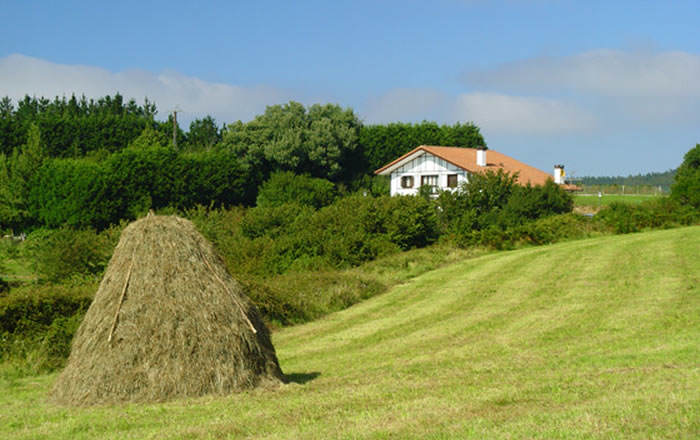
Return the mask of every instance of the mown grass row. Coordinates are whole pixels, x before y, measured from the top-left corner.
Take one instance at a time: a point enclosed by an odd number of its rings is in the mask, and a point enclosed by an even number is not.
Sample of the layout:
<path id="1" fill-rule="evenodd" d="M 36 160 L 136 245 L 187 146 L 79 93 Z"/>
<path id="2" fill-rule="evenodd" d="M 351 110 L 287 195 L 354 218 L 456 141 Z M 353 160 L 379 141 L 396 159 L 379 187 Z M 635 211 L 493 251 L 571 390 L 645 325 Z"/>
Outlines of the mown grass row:
<path id="1" fill-rule="evenodd" d="M 470 259 L 424 274 L 371 299 L 311 323 L 280 330 L 272 336 L 282 367 L 293 382 L 277 390 L 258 390 L 223 398 L 205 398 L 160 404 L 78 409 L 54 407 L 44 402 L 54 375 L 0 382 L 0 438 L 526 438 L 696 438 L 700 432 L 700 279 L 700 226 L 670 230 L 592 239 L 486 255 Z"/>

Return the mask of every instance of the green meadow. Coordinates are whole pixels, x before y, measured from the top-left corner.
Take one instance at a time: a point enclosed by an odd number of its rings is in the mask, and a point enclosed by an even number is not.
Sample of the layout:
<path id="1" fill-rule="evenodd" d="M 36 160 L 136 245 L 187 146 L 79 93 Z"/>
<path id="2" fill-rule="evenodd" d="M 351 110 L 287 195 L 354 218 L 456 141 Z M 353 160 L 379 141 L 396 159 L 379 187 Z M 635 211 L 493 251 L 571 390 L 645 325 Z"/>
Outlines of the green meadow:
<path id="1" fill-rule="evenodd" d="M 574 204 L 577 206 L 587 206 L 592 207 L 607 206 L 614 202 L 620 203 L 639 204 L 645 201 L 653 200 L 664 196 L 640 194 L 630 194 L 626 195 L 620 194 L 604 194 L 600 197 L 595 194 L 578 194 L 574 196 Z"/>
<path id="2" fill-rule="evenodd" d="M 290 382 L 273 390 L 260 389 L 225 397 L 207 397 L 162 403 L 84 408 L 56 407 L 45 400 L 56 375 L 0 379 L 0 438 L 27 439 L 168 439 L 245 438 L 285 439 L 484 438 L 700 438 L 700 226 L 595 238 L 467 258 L 409 280 L 380 295 L 316 321 L 275 331 L 273 337 L 280 363 Z"/>

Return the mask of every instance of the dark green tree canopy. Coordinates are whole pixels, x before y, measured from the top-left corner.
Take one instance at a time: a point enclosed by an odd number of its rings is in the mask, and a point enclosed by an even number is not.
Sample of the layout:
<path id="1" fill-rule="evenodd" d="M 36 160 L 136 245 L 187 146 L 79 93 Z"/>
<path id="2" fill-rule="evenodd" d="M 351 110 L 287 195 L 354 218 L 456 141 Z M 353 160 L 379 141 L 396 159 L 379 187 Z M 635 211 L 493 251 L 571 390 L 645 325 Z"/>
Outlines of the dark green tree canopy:
<path id="1" fill-rule="evenodd" d="M 247 123 L 239 121 L 228 125 L 223 134 L 223 145 L 238 153 L 249 164 L 267 172 L 282 171 L 292 171 L 298 174 L 307 174 L 336 181 L 343 179 L 351 172 L 353 156 L 358 148 L 360 121 L 351 109 L 344 109 L 337 105 L 331 104 L 322 105 L 316 104 L 308 108 L 297 102 L 291 102 L 287 104 L 268 106 L 264 114 Z"/>
<path id="2" fill-rule="evenodd" d="M 687 204 L 695 208 L 700 208 L 700 144 L 695 144 L 697 145 L 686 153 L 683 162 L 678 169 L 675 178 L 675 182 L 671 188 L 671 197 L 684 204 Z"/>
<path id="3" fill-rule="evenodd" d="M 210 116 L 207 116 L 201 119 L 195 119 L 190 124 L 189 131 L 187 134 L 187 148 L 191 150 L 204 149 L 210 149 L 220 142 L 221 138 L 221 132 L 214 119 Z"/>
<path id="4" fill-rule="evenodd" d="M 478 127 L 470 123 L 465 124 L 457 123 L 451 126 L 438 124 L 434 122 L 424 121 L 416 124 L 396 122 L 385 125 L 371 125 L 362 127 L 360 133 L 360 144 L 367 162 L 366 166 L 371 170 L 375 170 L 420 145 L 454 146 L 459 147 L 473 148 L 486 145 Z"/>

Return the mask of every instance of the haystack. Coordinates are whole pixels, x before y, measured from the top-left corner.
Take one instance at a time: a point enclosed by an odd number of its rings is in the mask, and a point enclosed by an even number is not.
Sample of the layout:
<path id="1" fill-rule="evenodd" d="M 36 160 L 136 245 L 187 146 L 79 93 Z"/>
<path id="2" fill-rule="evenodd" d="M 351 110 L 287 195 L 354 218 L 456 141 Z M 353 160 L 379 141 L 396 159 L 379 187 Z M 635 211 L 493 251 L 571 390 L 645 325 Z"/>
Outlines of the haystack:
<path id="1" fill-rule="evenodd" d="M 244 294 L 241 287 L 230 275 L 210 244 L 189 221 L 173 216 L 150 215 L 129 225 L 123 232 L 93 301 L 75 337 L 67 365 L 52 389 L 51 399 L 60 404 L 83 405 L 123 402 L 163 401 L 174 398 L 228 393 L 258 386 L 281 384 L 282 375 L 269 334 L 256 309 Z"/>

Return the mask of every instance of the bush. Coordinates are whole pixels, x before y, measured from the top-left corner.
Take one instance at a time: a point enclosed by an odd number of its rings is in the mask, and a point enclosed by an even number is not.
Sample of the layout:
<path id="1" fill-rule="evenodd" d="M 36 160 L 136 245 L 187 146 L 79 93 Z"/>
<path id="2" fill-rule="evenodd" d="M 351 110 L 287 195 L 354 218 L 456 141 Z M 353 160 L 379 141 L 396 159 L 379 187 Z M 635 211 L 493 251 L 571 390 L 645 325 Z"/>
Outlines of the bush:
<path id="1" fill-rule="evenodd" d="M 566 240 L 584 238 L 604 233 L 605 229 L 600 227 L 600 223 L 590 218 L 578 214 L 570 213 L 566 213 L 542 218 L 524 225 L 516 229 L 515 233 L 518 241 L 525 244 L 540 245 L 554 243 Z"/>
<path id="2" fill-rule="evenodd" d="M 386 288 L 380 282 L 351 273 L 332 271 L 315 272 L 289 273 L 264 281 L 247 282 L 247 293 L 255 303 L 267 320 L 274 325 L 288 325 L 304 323 L 328 314 L 348 307 L 362 300 L 377 294 Z"/>
<path id="3" fill-rule="evenodd" d="M 69 279 L 73 277 L 99 277 L 105 268 L 118 239 L 121 227 L 115 227 L 99 233 L 89 229 L 75 230 L 66 227 L 56 230 L 48 230 L 42 229 L 35 231 L 28 236 L 26 243 L 27 251 L 34 261 L 35 269 L 40 278 L 47 281 L 56 282 Z"/>
<path id="4" fill-rule="evenodd" d="M 440 231 L 448 234 L 459 246 L 480 245 L 492 247 L 497 249 L 510 248 L 520 239 L 520 235 L 530 233 L 518 227 L 548 216 L 570 212 L 573 207 L 573 198 L 558 185 L 549 180 L 542 186 L 520 185 L 516 183 L 517 175 L 511 175 L 500 170 L 496 172 L 487 171 L 487 173 L 471 175 L 468 182 L 462 185 L 458 192 L 442 192 L 436 201 L 439 213 Z"/>
<path id="5" fill-rule="evenodd" d="M 533 186 L 529 185 L 523 186 L 515 186 L 504 207 L 502 215 L 501 224 L 509 226 L 513 226 L 521 224 L 537 219 L 555 214 L 560 214 L 571 212 L 573 208 L 573 197 L 550 179 L 544 185 L 538 186 Z"/>
<path id="6" fill-rule="evenodd" d="M 258 207 L 273 207 L 291 203 L 313 207 L 317 209 L 331 204 L 337 196 L 337 191 L 334 184 L 328 180 L 301 175 L 297 175 L 291 172 L 276 172 L 260 187 L 256 202 Z"/>
<path id="7" fill-rule="evenodd" d="M 646 201 L 636 205 L 615 202 L 600 210 L 595 218 L 618 234 L 625 233 L 637 232 L 650 228 L 666 228 L 691 224 L 700 218 L 700 214 L 689 205 L 682 205 L 670 198 L 658 198 L 658 199 Z"/>
<path id="8" fill-rule="evenodd" d="M 11 365 L 15 375 L 32 375 L 52 371 L 63 366 L 69 354 L 71 341 L 91 301 L 97 286 L 93 284 L 74 287 L 47 284 L 39 286 L 34 285 L 15 288 L 6 297 L 0 297 L 0 362 Z"/>
<path id="9" fill-rule="evenodd" d="M 381 197 L 375 199 L 380 211 L 379 214 L 383 223 L 383 228 L 389 240 L 403 250 L 426 246 L 435 242 L 439 235 L 437 212 L 435 206 L 432 202 L 420 197 L 404 196 L 396 197 Z"/>
<path id="10" fill-rule="evenodd" d="M 65 285 L 46 284 L 24 286 L 15 288 L 6 296 L 0 298 L 0 333 L 13 334 L 17 335 L 33 333 L 37 330 L 42 330 L 50 326 L 55 320 L 72 316 L 77 313 L 82 313 L 89 307 L 96 288 L 96 284 L 87 284 L 73 287 Z"/>
<path id="11" fill-rule="evenodd" d="M 245 236 L 252 239 L 264 236 L 275 237 L 284 234 L 286 229 L 290 227 L 293 223 L 302 219 L 306 219 L 314 212 L 313 209 L 294 203 L 287 203 L 279 205 L 272 205 L 268 206 L 262 205 L 247 210 L 241 222 L 241 230 Z"/>

